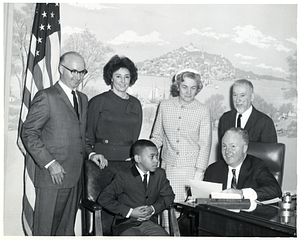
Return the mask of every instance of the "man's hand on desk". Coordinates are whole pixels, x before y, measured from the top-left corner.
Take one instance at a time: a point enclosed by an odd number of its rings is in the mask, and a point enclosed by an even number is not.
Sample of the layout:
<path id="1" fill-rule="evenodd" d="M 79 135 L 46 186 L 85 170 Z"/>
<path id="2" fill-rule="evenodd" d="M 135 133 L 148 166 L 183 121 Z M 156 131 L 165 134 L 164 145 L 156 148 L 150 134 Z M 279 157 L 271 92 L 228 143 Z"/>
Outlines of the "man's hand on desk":
<path id="1" fill-rule="evenodd" d="M 243 191 L 239 189 L 229 188 L 230 189 L 226 189 L 221 192 L 224 193 L 230 193 L 239 194 L 243 199 Z"/>

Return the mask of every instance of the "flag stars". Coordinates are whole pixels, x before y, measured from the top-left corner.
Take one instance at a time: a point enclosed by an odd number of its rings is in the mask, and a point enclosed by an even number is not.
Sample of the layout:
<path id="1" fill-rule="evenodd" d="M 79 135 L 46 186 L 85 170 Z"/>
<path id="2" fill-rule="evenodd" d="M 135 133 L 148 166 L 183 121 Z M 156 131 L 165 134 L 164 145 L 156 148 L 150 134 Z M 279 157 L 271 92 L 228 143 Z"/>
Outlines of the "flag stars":
<path id="1" fill-rule="evenodd" d="M 44 11 L 42 14 L 43 18 L 47 17 L 47 13 Z"/>
<path id="2" fill-rule="evenodd" d="M 37 42 L 40 43 L 42 43 L 42 38 L 38 37 L 38 38 Z"/>
<path id="3" fill-rule="evenodd" d="M 51 18 L 54 18 L 54 14 L 55 15 L 52 11 L 50 14 Z"/>
<path id="4" fill-rule="evenodd" d="M 39 56 L 40 51 L 36 51 L 36 56 Z"/>
<path id="5" fill-rule="evenodd" d="M 39 28 L 41 29 L 39 30 L 45 30 L 44 26 L 45 28 L 45 25 L 41 24 Z"/>
<path id="6" fill-rule="evenodd" d="M 51 30 L 51 26 L 48 22 L 47 29 L 47 30 Z"/>

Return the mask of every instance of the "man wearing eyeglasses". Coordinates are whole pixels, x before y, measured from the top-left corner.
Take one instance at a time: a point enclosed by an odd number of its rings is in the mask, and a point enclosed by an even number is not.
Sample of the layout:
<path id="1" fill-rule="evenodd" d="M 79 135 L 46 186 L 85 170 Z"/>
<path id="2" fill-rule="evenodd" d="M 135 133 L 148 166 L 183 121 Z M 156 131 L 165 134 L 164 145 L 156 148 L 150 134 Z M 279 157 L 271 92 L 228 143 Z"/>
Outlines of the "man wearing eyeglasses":
<path id="1" fill-rule="evenodd" d="M 74 235 L 74 225 L 80 197 L 81 193 L 81 175 L 84 157 L 85 157 L 85 137 L 87 110 L 88 99 L 86 95 L 76 90 L 87 72 L 85 62 L 82 56 L 76 52 L 67 52 L 61 56 L 59 65 L 60 79 L 52 86 L 46 89 L 41 90 L 37 93 L 32 101 L 26 120 L 23 125 L 22 134 L 23 143 L 33 159 L 35 163 L 35 179 L 34 184 L 36 191 L 36 202 L 34 212 L 34 217 L 33 236 L 70 236 Z"/>

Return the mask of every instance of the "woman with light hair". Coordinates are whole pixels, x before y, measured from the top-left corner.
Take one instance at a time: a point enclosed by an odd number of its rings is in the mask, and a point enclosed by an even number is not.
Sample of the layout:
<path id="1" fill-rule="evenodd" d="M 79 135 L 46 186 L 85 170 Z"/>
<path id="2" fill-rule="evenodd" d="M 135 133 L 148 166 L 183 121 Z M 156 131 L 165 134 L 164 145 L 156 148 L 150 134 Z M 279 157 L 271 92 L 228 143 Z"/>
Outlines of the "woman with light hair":
<path id="1" fill-rule="evenodd" d="M 187 196 L 187 191 L 189 183 L 189 179 L 193 179 L 202 180 L 205 171 L 208 165 L 212 139 L 211 117 L 209 108 L 198 101 L 195 97 L 203 88 L 199 72 L 192 69 L 184 69 L 176 74 L 172 80 L 171 90 L 172 98 L 161 102 L 159 106 L 153 129 L 150 138 L 158 148 L 162 148 L 161 158 L 162 158 L 161 166 L 166 170 L 167 177 L 169 180 L 175 194 L 175 202 L 184 202 Z"/>

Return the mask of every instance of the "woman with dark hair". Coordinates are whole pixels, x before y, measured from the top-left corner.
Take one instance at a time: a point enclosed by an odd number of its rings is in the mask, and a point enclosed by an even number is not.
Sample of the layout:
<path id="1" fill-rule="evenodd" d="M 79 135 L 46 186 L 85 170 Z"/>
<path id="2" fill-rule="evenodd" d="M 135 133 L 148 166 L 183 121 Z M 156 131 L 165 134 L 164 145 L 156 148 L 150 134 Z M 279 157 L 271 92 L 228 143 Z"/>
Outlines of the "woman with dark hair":
<path id="1" fill-rule="evenodd" d="M 162 151 L 161 155 L 162 161 L 161 165 L 166 171 L 167 176 L 175 194 L 175 202 L 182 202 L 186 199 L 187 195 L 186 189 L 189 184 L 189 179 L 203 180 L 203 176 L 208 164 L 211 147 L 212 134 L 210 110 L 194 98 L 201 90 L 203 86 L 198 72 L 192 69 L 184 69 L 176 74 L 172 80 L 171 93 L 173 98 L 162 101 L 159 106 L 158 111 L 150 139 L 155 143 L 158 148 L 162 147 Z"/>
<path id="2" fill-rule="evenodd" d="M 87 151 L 90 160 L 94 161 L 102 170 L 106 177 L 100 184 L 104 187 L 110 182 L 112 177 L 116 171 L 132 164 L 130 160 L 130 147 L 138 138 L 141 130 L 142 120 L 142 109 L 140 101 L 127 93 L 127 89 L 135 83 L 138 77 L 136 65 L 128 58 L 123 56 L 114 55 L 104 67 L 103 75 L 105 83 L 111 86 L 111 89 L 94 97 L 89 101 L 87 125 Z"/>

